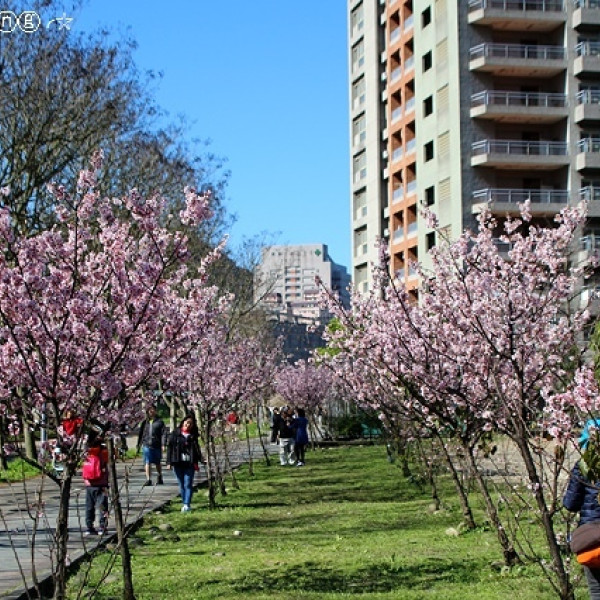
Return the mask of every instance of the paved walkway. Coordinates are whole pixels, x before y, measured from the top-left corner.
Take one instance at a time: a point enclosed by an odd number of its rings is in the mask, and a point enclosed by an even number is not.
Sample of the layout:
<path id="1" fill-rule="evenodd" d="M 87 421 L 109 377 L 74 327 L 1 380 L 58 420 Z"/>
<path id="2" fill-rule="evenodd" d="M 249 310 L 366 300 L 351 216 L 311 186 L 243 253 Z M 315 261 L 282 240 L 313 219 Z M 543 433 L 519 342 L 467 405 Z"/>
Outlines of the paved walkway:
<path id="1" fill-rule="evenodd" d="M 33 588 L 32 572 L 36 573 L 38 582 L 46 581 L 52 573 L 53 537 L 58 509 L 59 487 L 47 477 L 38 477 L 23 483 L 0 486 L 0 598 L 15 600 L 38 598 L 37 592 Z M 172 471 L 163 471 L 165 485 L 144 487 L 145 476 L 141 457 L 126 463 L 117 463 L 121 488 L 121 503 L 127 524 L 135 523 L 147 513 L 165 505 L 178 495 L 178 486 Z M 69 557 L 72 562 L 78 560 L 98 544 L 114 534 L 114 520 L 110 519 L 108 532 L 102 539 L 85 537 L 81 534 L 85 529 L 85 488 L 82 478 L 78 474 L 73 481 L 70 509 L 69 532 Z M 229 454 L 229 463 L 234 468 L 249 460 L 245 441 L 232 445 Z M 251 451 L 254 460 L 260 460 L 264 457 L 260 442 L 252 443 Z M 206 470 L 202 466 L 196 480 L 200 484 L 206 481 Z M 33 527 L 36 511 L 39 516 L 37 528 Z M 197 496 L 194 505 L 201 501 L 202 496 Z M 33 562 L 31 554 L 32 545 L 35 549 Z M 224 467 L 224 457 L 220 457 L 221 466 Z M 275 450 L 266 443 L 270 453 Z M 42 505 L 37 501 L 40 497 L 44 499 Z"/>

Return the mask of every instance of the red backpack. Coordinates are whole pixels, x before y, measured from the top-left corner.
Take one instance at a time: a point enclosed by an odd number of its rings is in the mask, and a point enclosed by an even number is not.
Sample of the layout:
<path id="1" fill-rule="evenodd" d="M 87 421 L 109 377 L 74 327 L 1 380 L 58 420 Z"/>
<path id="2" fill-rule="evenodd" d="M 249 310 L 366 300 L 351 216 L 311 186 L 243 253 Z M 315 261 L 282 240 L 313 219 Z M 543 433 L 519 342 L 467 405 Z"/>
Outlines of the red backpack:
<path id="1" fill-rule="evenodd" d="M 84 462 L 82 470 L 82 474 L 83 478 L 89 481 L 97 480 L 102 477 L 102 467 L 101 460 L 99 456 L 95 454 L 90 454 L 88 453 Z"/>

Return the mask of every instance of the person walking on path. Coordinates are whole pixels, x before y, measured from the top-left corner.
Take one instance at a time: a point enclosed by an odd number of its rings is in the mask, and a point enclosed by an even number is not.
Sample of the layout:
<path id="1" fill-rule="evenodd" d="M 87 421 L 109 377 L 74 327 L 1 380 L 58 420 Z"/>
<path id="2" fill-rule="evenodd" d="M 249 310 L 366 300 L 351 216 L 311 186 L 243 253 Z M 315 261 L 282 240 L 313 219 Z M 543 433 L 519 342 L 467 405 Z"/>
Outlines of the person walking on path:
<path id="1" fill-rule="evenodd" d="M 141 423 L 137 443 L 137 453 L 142 448 L 146 477 L 145 486 L 152 486 L 151 465 L 155 465 L 157 473 L 157 485 L 163 485 L 162 469 L 161 465 L 162 457 L 162 449 L 165 444 L 166 431 L 164 422 L 157 415 L 156 407 L 152 404 L 147 408 L 146 415 L 146 419 Z"/>
<path id="2" fill-rule="evenodd" d="M 167 470 L 172 468 L 179 485 L 182 504 L 181 512 L 187 512 L 191 510 L 191 503 L 193 492 L 193 484 L 195 472 L 199 469 L 199 463 L 203 461 L 198 440 L 197 428 L 193 417 L 187 415 L 182 421 L 177 429 L 170 434 L 167 444 L 166 460 Z"/>
<path id="3" fill-rule="evenodd" d="M 280 415 L 280 411 L 278 407 L 274 407 L 272 410 L 271 419 L 271 431 L 270 444 L 277 444 L 277 435 L 279 423 Z"/>
<path id="4" fill-rule="evenodd" d="M 88 448 L 82 470 L 82 475 L 86 489 L 86 504 L 85 515 L 86 529 L 85 536 L 103 535 L 106 530 L 108 515 L 108 451 L 102 443 L 102 438 L 96 434 L 88 443 Z M 96 517 L 98 517 L 98 529 L 94 528 Z"/>
<path id="5" fill-rule="evenodd" d="M 305 415 L 305 410 L 300 407 L 296 409 L 296 418 L 293 420 L 292 425 L 295 432 L 295 449 L 294 449 L 297 461 L 297 466 L 305 466 L 305 451 L 309 442 L 308 429 L 309 422 Z"/>
<path id="6" fill-rule="evenodd" d="M 600 505 L 598 499 L 598 492 L 600 481 L 589 481 L 582 472 L 578 461 L 572 469 L 566 492 L 563 498 L 563 506 L 571 512 L 579 512 L 579 525 L 596 521 L 600 521 Z M 600 569 L 583 566 L 584 572 L 586 577 L 591 600 L 600 600 Z M 587 422 L 579 440 L 582 453 L 587 446 L 591 435 L 599 435 L 590 431 L 592 429 L 600 429 L 600 419 L 592 419 Z"/>
<path id="7" fill-rule="evenodd" d="M 286 406 L 281 409 L 280 417 L 277 423 L 277 439 L 279 447 L 279 453 L 280 463 L 282 466 L 295 464 L 294 455 L 294 446 L 295 432 L 292 426 L 292 416 Z"/>

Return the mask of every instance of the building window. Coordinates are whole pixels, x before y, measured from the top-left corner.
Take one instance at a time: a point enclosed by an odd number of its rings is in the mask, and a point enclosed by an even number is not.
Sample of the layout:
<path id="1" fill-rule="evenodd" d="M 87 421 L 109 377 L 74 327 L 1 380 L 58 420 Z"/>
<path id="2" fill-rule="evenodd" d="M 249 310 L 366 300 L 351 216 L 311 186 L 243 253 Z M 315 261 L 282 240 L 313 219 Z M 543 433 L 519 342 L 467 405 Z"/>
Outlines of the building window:
<path id="1" fill-rule="evenodd" d="M 427 162 L 433 159 L 434 155 L 434 148 L 433 141 L 428 141 L 424 146 L 424 161 Z"/>
<path id="2" fill-rule="evenodd" d="M 433 52 L 429 51 L 423 56 L 422 60 L 423 72 L 425 72 L 431 69 L 432 67 L 432 53 Z"/>
<path id="3" fill-rule="evenodd" d="M 353 83 L 352 88 L 352 108 L 356 109 L 364 105 L 366 97 L 365 82 L 364 76 L 362 76 Z"/>
<path id="4" fill-rule="evenodd" d="M 436 244 L 436 232 L 434 231 L 426 234 L 426 240 L 425 238 L 426 246 L 426 250 L 428 251 L 432 249 Z"/>
<path id="5" fill-rule="evenodd" d="M 364 23 L 364 7 L 361 1 L 352 11 L 351 14 L 351 21 L 352 35 L 356 35 L 358 33 L 363 29 Z"/>
<path id="6" fill-rule="evenodd" d="M 433 97 L 431 94 L 430 96 L 426 98 L 423 102 L 423 109 L 424 115 L 425 117 L 431 115 L 433 111 Z"/>
<path id="7" fill-rule="evenodd" d="M 367 230 L 366 226 L 354 231 L 354 256 L 359 257 L 367 254 L 368 247 L 367 244 Z"/>
<path id="8" fill-rule="evenodd" d="M 360 219 L 366 217 L 367 213 L 367 199 L 366 190 L 363 189 L 355 193 L 353 198 L 354 206 L 354 219 Z"/>
<path id="9" fill-rule="evenodd" d="M 353 46 L 352 51 L 352 72 L 354 73 L 364 66 L 364 41 L 360 40 L 358 43 Z"/>
<path id="10" fill-rule="evenodd" d="M 431 186 L 425 189 L 425 202 L 426 206 L 430 206 L 434 204 L 435 202 L 435 186 Z"/>
<path id="11" fill-rule="evenodd" d="M 367 174 L 366 163 L 366 151 L 363 151 L 354 157 L 353 162 L 353 179 L 355 183 L 365 179 Z"/>
<path id="12" fill-rule="evenodd" d="M 431 22 L 431 8 L 429 5 L 422 13 L 422 27 L 423 29 L 428 26 Z"/>
<path id="13" fill-rule="evenodd" d="M 366 137 L 366 119 L 364 113 L 353 121 L 353 144 L 356 146 L 365 143 Z"/>

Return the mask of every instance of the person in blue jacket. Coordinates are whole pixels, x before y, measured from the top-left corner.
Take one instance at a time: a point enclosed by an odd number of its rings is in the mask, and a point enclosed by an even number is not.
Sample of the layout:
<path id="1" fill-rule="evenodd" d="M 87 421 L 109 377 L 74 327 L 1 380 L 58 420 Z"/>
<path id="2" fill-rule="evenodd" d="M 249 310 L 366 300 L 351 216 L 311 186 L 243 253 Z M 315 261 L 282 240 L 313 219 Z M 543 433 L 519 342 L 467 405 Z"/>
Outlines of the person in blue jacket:
<path id="1" fill-rule="evenodd" d="M 296 409 L 296 416 L 292 423 L 293 428 L 295 431 L 295 451 L 297 462 L 297 466 L 305 466 L 305 451 L 309 442 L 308 433 L 308 420 L 305 415 L 305 410 L 300 407 Z"/>
<path id="2" fill-rule="evenodd" d="M 579 512 L 579 525 L 591 522 L 600 521 L 600 505 L 598 501 L 598 496 L 600 489 L 600 482 L 591 482 L 582 474 L 578 460 L 572 470 L 567 489 L 563 498 L 563 506 L 571 512 Z M 583 566 L 587 581 L 591 600 L 600 600 L 600 569 Z M 588 445 L 590 435 L 590 430 L 600 428 L 600 419 L 590 419 L 586 424 L 579 440 L 580 447 L 583 451 Z"/>

